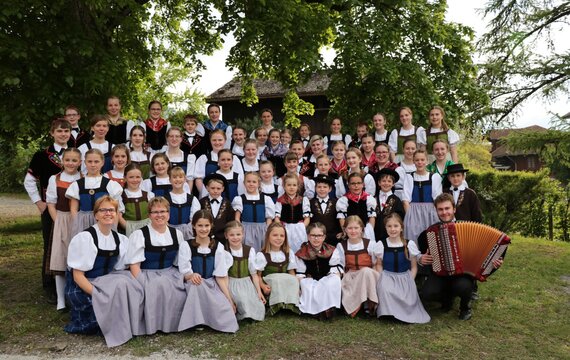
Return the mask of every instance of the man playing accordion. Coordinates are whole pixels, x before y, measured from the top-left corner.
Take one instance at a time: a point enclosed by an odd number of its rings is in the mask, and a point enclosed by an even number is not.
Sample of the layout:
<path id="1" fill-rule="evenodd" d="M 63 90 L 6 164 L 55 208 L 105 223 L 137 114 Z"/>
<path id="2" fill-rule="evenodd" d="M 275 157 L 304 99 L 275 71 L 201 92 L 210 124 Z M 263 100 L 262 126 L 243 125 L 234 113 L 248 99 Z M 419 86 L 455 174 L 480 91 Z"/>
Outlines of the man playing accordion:
<path id="1" fill-rule="evenodd" d="M 460 297 L 460 308 L 459 319 L 468 320 L 472 317 L 471 300 L 475 278 L 483 280 L 492 272 L 502 265 L 504 252 L 507 246 L 502 244 L 509 241 L 507 236 L 502 233 L 501 244 L 494 247 L 496 255 L 492 257 L 488 256 L 488 264 L 486 272 L 473 272 L 461 269 L 462 263 L 461 255 L 467 258 L 467 252 L 448 255 L 450 245 L 441 243 L 448 241 L 446 229 L 455 227 L 450 225 L 455 222 L 455 214 L 456 208 L 453 196 L 444 192 L 435 199 L 434 203 L 440 222 L 431 226 L 425 231 L 421 233 L 418 239 L 418 246 L 421 253 L 418 257 L 418 263 L 423 266 L 428 275 L 420 292 L 421 298 L 425 301 L 442 301 L 442 310 L 447 311 L 451 310 L 454 297 Z M 439 260 L 439 258 L 448 258 L 457 255 L 457 269 L 454 268 L 454 264 L 450 264 L 451 271 L 445 266 L 440 266 L 439 261 L 443 262 L 447 259 Z M 446 248 L 436 257 L 433 251 L 441 247 Z M 470 223 L 480 227 L 485 226 L 481 224 Z M 450 237 L 456 235 L 450 231 Z M 433 263 L 435 258 L 438 263 Z M 453 243 L 452 247 L 457 245 Z"/>

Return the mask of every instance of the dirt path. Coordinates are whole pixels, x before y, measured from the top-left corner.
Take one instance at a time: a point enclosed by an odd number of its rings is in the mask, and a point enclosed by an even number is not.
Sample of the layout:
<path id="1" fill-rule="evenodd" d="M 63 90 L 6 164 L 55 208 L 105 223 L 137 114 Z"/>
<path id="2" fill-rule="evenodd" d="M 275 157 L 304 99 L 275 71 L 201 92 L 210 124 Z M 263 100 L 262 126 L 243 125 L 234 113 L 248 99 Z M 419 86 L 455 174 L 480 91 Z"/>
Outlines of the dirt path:
<path id="1" fill-rule="evenodd" d="M 4 221 L 15 218 L 22 217 L 39 216 L 38 208 L 26 197 L 18 195 L 13 196 L 11 195 L 0 195 L 0 218 Z"/>

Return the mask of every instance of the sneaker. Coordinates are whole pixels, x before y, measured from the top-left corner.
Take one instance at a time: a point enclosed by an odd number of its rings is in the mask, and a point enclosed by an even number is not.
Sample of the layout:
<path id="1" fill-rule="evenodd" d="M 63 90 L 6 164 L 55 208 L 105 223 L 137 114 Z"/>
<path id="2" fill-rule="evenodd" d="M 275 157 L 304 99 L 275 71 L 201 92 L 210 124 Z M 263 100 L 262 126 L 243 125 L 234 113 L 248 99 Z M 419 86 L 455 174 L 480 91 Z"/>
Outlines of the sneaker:
<path id="1" fill-rule="evenodd" d="M 465 310 L 461 310 L 458 318 L 461 320 L 468 320 L 472 318 L 472 311 L 471 309 L 467 309 Z"/>

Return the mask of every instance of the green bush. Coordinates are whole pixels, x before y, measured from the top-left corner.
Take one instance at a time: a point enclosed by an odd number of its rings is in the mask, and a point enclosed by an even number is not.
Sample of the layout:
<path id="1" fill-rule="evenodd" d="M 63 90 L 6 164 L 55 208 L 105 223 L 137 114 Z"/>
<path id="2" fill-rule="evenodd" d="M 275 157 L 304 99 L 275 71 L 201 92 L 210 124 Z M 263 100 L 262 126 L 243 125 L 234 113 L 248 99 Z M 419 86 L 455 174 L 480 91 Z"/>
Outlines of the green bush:
<path id="1" fill-rule="evenodd" d="M 10 154 L 10 156 L 3 156 L 0 160 L 0 167 L 2 170 L 2 176 L 0 176 L 0 188 L 2 192 L 24 192 L 23 181 L 28 168 L 29 163 L 32 158 L 33 154 L 41 148 L 41 141 L 39 140 L 30 142 L 25 145 L 21 143 L 16 144 L 12 142 L 2 139 L 0 142 L 0 153 L 5 154 Z"/>
<path id="2" fill-rule="evenodd" d="M 559 181 L 550 178 L 547 171 L 533 173 L 489 170 L 491 171 L 469 171 L 467 178 L 470 187 L 476 191 L 481 202 L 484 222 L 505 232 L 519 232 L 526 236 L 537 236 L 566 241 L 570 240 L 568 236 L 568 223 L 569 203 L 568 191 Z"/>

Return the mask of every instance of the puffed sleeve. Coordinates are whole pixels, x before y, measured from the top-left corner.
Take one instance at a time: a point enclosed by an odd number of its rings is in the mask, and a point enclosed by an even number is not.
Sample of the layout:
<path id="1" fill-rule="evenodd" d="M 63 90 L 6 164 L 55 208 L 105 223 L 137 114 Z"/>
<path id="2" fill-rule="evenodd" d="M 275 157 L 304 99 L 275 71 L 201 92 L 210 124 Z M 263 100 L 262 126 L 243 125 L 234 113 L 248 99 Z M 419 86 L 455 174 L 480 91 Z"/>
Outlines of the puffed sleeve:
<path id="1" fill-rule="evenodd" d="M 49 179 L 47 188 L 46 193 L 46 202 L 49 203 L 53 204 L 57 203 L 58 196 L 57 195 L 56 176 L 52 175 Z"/>
<path id="2" fill-rule="evenodd" d="M 352 136 L 350 134 L 346 134 L 343 139 L 344 141 L 345 139 L 345 145 L 348 150 L 348 146 L 351 144 L 352 140 Z"/>
<path id="3" fill-rule="evenodd" d="M 451 129 L 450 128 L 447 132 L 448 136 L 448 140 L 450 145 L 456 145 L 460 142 L 460 138 L 458 134 L 458 133 Z"/>
<path id="4" fill-rule="evenodd" d="M 120 255 L 118 260 L 114 267 L 114 270 L 124 270 L 126 267 L 126 258 L 129 245 L 129 238 L 122 234 L 118 234 L 120 242 L 119 245 L 119 251 Z"/>
<path id="5" fill-rule="evenodd" d="M 235 154 L 233 157 L 233 161 L 232 170 L 239 173 L 243 175 L 245 172 L 242 164 L 238 157 Z"/>
<path id="6" fill-rule="evenodd" d="M 274 203 L 270 197 L 266 195 L 260 194 L 260 196 L 264 196 L 265 200 L 264 199 L 265 205 L 265 218 L 268 219 L 274 219 L 276 215 L 275 207 Z"/>
<path id="7" fill-rule="evenodd" d="M 240 196 L 236 196 L 232 201 L 232 207 L 233 207 L 235 211 L 243 212 L 243 206 L 242 197 Z"/>
<path id="8" fill-rule="evenodd" d="M 276 217 L 280 217 L 281 216 L 282 206 L 282 205 L 278 200 L 275 204 L 275 215 Z"/>
<path id="9" fill-rule="evenodd" d="M 412 174 L 408 174 L 405 176 L 403 192 L 403 197 L 402 201 L 404 201 L 411 202 L 414 182 Z"/>
<path id="10" fill-rule="evenodd" d="M 335 249 L 330 259 L 329 260 L 330 269 L 330 273 L 341 273 L 343 272 L 343 268 L 341 265 L 341 257 L 339 251 Z"/>
<path id="11" fill-rule="evenodd" d="M 200 123 L 198 123 L 195 130 L 197 134 L 201 136 L 202 137 L 204 137 L 205 133 L 205 129 L 203 125 Z"/>
<path id="12" fill-rule="evenodd" d="M 376 246 L 376 242 L 372 240 L 370 240 L 368 244 L 367 251 L 370 256 L 371 256 L 373 264 L 376 264 L 377 260 L 376 256 L 374 251 Z"/>
<path id="13" fill-rule="evenodd" d="M 79 189 L 77 181 L 74 181 L 68 188 L 66 191 L 65 196 L 70 199 L 74 199 L 79 200 L 80 198 L 79 193 Z"/>
<path id="14" fill-rule="evenodd" d="M 369 218 L 372 217 L 377 217 L 376 209 L 377 205 L 377 202 L 375 198 L 371 195 L 369 195 L 366 200 L 367 211 L 367 215 Z"/>
<path id="15" fill-rule="evenodd" d="M 145 242 L 144 237 L 142 232 L 139 228 L 131 234 L 129 238 L 129 245 L 127 251 L 125 262 L 128 265 L 134 264 L 141 263 L 146 259 L 144 255 L 144 246 Z"/>
<path id="16" fill-rule="evenodd" d="M 432 198 L 435 199 L 436 197 L 442 193 L 442 179 L 440 175 L 436 173 L 432 175 Z"/>
<path id="17" fill-rule="evenodd" d="M 243 174 L 238 172 L 238 184 L 237 191 L 238 195 L 241 195 L 246 193 L 246 191 L 244 183 L 244 176 Z M 233 170 L 236 172 L 238 171 Z"/>
<path id="18" fill-rule="evenodd" d="M 83 231 L 74 236 L 69 243 L 67 260 L 67 264 L 70 268 L 82 271 L 88 271 L 92 269 L 97 255 L 97 248 L 94 244 L 91 234 L 85 231 Z"/>
<path id="19" fill-rule="evenodd" d="M 252 248 L 251 248 L 249 253 L 248 260 L 248 269 L 251 275 L 255 275 L 257 273 L 256 260 L 256 253 L 254 249 Z M 233 258 L 232 261 L 233 263 Z"/>
<path id="20" fill-rule="evenodd" d="M 224 277 L 228 275 L 228 271 L 233 264 L 233 257 L 229 252 L 225 250 L 223 244 L 218 244 L 215 255 L 213 276 L 220 277 Z"/>
<path id="21" fill-rule="evenodd" d="M 297 277 L 301 278 L 305 278 L 306 276 L 306 265 L 303 259 L 301 259 L 296 256 L 295 255 L 295 260 L 297 265 L 296 274 Z"/>
<path id="22" fill-rule="evenodd" d="M 267 264 L 267 261 L 263 252 L 259 252 L 256 254 L 255 261 L 255 266 L 258 272 L 259 271 L 263 271 L 265 268 Z"/>
<path id="23" fill-rule="evenodd" d="M 407 244 L 408 249 L 410 258 L 415 257 L 416 257 L 421 254 L 418 248 L 416 243 L 412 241 L 408 241 Z"/>
<path id="24" fill-rule="evenodd" d="M 150 179 L 144 179 L 141 185 L 141 190 L 148 192 L 146 193 L 152 192 L 152 184 Z"/>
<path id="25" fill-rule="evenodd" d="M 296 260 L 297 257 L 296 256 L 294 252 L 290 249 L 289 252 L 289 263 L 287 268 L 288 272 L 290 270 L 296 270 L 298 266 Z"/>
<path id="26" fill-rule="evenodd" d="M 310 198 L 308 199 L 314 198 L 315 194 L 315 185 L 314 181 L 306 177 L 303 177 L 305 190 L 304 196 Z"/>
<path id="27" fill-rule="evenodd" d="M 191 261 L 191 250 L 189 245 L 187 241 L 179 242 L 178 259 L 178 268 L 179 272 L 183 275 L 188 275 L 193 273 Z"/>
<path id="28" fill-rule="evenodd" d="M 189 154 L 187 157 L 187 166 L 186 179 L 189 180 L 193 180 L 194 178 L 196 163 L 196 156 L 193 154 Z"/>
<path id="29" fill-rule="evenodd" d="M 310 201 L 307 197 L 303 197 L 303 205 L 302 203 L 303 211 L 303 217 L 312 217 L 311 209 L 310 205 Z"/>
<path id="30" fill-rule="evenodd" d="M 343 196 L 338 199 L 336 203 L 337 217 L 339 219 L 343 219 L 347 217 L 348 201 L 347 197 Z"/>
<path id="31" fill-rule="evenodd" d="M 384 251 L 384 247 L 382 241 L 378 241 L 374 246 L 374 251 L 373 249 L 374 255 L 377 259 L 382 259 L 383 257 Z"/>
<path id="32" fill-rule="evenodd" d="M 277 192 L 278 190 L 278 197 L 280 197 L 285 193 L 282 181 L 282 178 L 278 178 L 277 183 L 278 187 Z"/>
<path id="33" fill-rule="evenodd" d="M 117 182 L 112 180 L 110 180 L 106 188 L 110 196 L 116 200 L 119 200 L 123 191 L 123 187 Z"/>
<path id="34" fill-rule="evenodd" d="M 398 131 L 399 130 L 395 129 L 390 133 L 388 144 L 391 152 L 396 153 L 397 153 L 397 149 L 398 145 L 397 141 L 398 137 Z"/>
<path id="35" fill-rule="evenodd" d="M 193 196 L 192 204 L 191 206 L 189 220 L 190 220 L 189 223 L 191 223 L 194 215 L 197 211 L 201 210 L 201 205 L 199 201 L 196 196 Z"/>
<path id="36" fill-rule="evenodd" d="M 341 243 L 338 243 L 334 252 L 333 253 L 333 258 L 335 255 L 338 259 L 338 264 L 337 271 L 333 271 L 331 268 L 331 272 L 337 273 L 338 272 L 343 273 L 346 265 L 345 263 L 345 259 L 344 250 Z"/>
<path id="37" fill-rule="evenodd" d="M 364 178 L 364 181 L 365 191 L 373 197 L 376 192 L 376 185 L 373 176 L 369 174 L 366 174 Z"/>
<path id="38" fill-rule="evenodd" d="M 417 139 L 416 142 L 419 145 L 426 145 L 427 143 L 427 138 L 426 131 L 424 128 L 420 127 L 419 126 L 416 132 Z M 431 152 L 431 149 L 428 150 Z"/>
<path id="39" fill-rule="evenodd" d="M 342 177 L 339 177 L 335 182 L 335 193 L 337 197 L 338 199 L 346 193 L 346 189 Z"/>
<path id="40" fill-rule="evenodd" d="M 205 168 L 207 160 L 207 159 L 206 155 L 202 155 L 196 160 L 194 173 L 194 179 L 203 179 L 205 176 Z"/>

